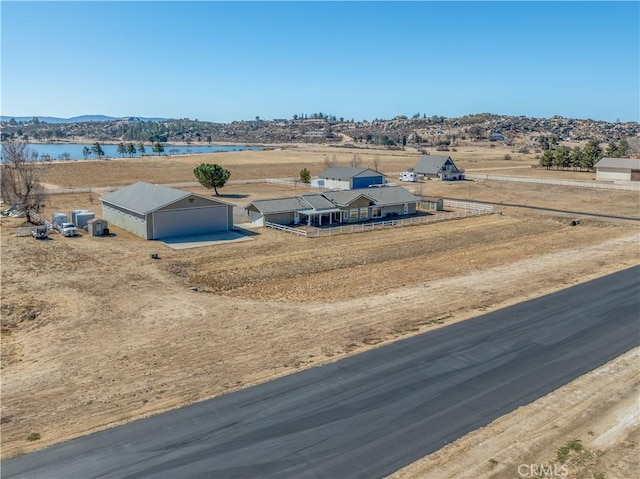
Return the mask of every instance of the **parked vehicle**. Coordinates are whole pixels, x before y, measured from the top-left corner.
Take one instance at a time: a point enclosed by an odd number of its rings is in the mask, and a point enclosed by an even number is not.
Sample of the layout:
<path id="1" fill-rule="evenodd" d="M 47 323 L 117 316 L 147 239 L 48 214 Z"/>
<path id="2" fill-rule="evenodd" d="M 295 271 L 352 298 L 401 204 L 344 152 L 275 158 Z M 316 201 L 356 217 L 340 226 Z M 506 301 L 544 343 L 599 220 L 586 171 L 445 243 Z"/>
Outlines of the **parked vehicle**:
<path id="1" fill-rule="evenodd" d="M 32 230 L 32 236 L 37 239 L 47 239 L 48 237 L 48 230 L 46 226 L 38 226 Z"/>
<path id="2" fill-rule="evenodd" d="M 77 236 L 78 235 L 78 231 L 76 227 L 73 223 L 63 222 L 57 227 L 59 232 L 64 236 L 67 237 Z"/>
<path id="3" fill-rule="evenodd" d="M 418 175 L 416 172 L 412 171 L 405 171 L 400 175 L 399 180 L 405 182 L 417 182 L 418 180 Z"/>

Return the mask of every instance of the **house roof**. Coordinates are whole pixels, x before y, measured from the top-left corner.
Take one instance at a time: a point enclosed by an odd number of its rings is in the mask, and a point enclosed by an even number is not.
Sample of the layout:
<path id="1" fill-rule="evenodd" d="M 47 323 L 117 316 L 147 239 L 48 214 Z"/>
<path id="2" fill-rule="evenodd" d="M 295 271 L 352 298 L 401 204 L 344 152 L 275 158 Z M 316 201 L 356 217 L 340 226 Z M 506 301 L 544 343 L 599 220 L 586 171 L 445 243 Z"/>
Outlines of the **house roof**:
<path id="1" fill-rule="evenodd" d="M 146 214 L 183 199 L 192 196 L 197 196 L 212 202 L 231 206 L 230 204 L 222 201 L 216 200 L 184 191 L 143 182 L 139 182 L 104 195 L 100 199 L 103 203 L 107 203 L 141 214 Z"/>
<path id="2" fill-rule="evenodd" d="M 316 210 L 332 209 L 336 206 L 332 202 L 320 193 L 305 194 L 300 197 L 312 207 L 312 208 Z"/>
<path id="3" fill-rule="evenodd" d="M 242 208 L 246 210 L 252 206 L 263 214 L 272 214 L 298 211 L 306 214 L 335 212 L 339 211 L 336 206 L 347 206 L 360 197 L 366 197 L 376 205 L 381 206 L 417 202 L 418 198 L 401 186 L 387 186 L 378 188 L 367 188 L 366 193 L 361 190 L 328 191 L 320 194 L 311 193 L 296 197 L 283 198 L 266 200 L 258 200 L 250 203 Z"/>
<path id="4" fill-rule="evenodd" d="M 284 198 L 264 200 L 258 200 L 250 203 L 242 208 L 247 210 L 250 206 L 254 206 L 259 211 L 264 214 L 270 214 L 295 211 L 299 211 L 309 209 L 310 204 L 302 199 L 301 197 L 290 197 L 288 198 Z"/>
<path id="5" fill-rule="evenodd" d="M 453 164 L 453 160 L 449 156 L 431 155 L 422 155 L 419 159 L 414 169 L 415 172 L 421 174 L 435 174 L 441 170 L 445 163 L 450 159 Z"/>
<path id="6" fill-rule="evenodd" d="M 629 169 L 637 170 L 640 169 L 640 158 L 620 158 L 604 157 L 595 164 L 595 168 L 599 168 L 604 167 L 608 168 Z"/>
<path id="7" fill-rule="evenodd" d="M 383 206 L 406 203 L 414 202 L 418 201 L 417 197 L 401 186 L 383 186 L 385 187 L 368 188 L 365 193 L 361 190 L 329 191 L 322 194 L 332 201 L 337 205 L 341 206 L 345 206 L 351 203 L 359 197 L 362 196 L 366 197 L 373 201 L 378 206 Z"/>
<path id="8" fill-rule="evenodd" d="M 382 174 L 368 168 L 356 167 L 344 167 L 336 166 L 328 169 L 319 174 L 318 177 L 322 179 L 330 179 L 347 181 L 355 177 L 364 176 L 371 176 L 372 174 L 376 176 L 383 176 Z"/>
<path id="9" fill-rule="evenodd" d="M 340 206 L 346 206 L 348 205 L 360 197 L 365 197 L 372 201 L 374 201 L 373 197 L 369 195 L 369 189 L 365 189 L 364 192 L 361 188 L 361 190 L 344 190 L 328 191 L 323 193 L 324 196 L 334 204 Z"/>
<path id="10" fill-rule="evenodd" d="M 385 186 L 387 187 L 375 188 L 370 188 L 367 192 L 367 196 L 372 197 L 377 207 L 378 206 L 383 206 L 407 203 L 417 202 L 418 198 L 402 186 Z"/>

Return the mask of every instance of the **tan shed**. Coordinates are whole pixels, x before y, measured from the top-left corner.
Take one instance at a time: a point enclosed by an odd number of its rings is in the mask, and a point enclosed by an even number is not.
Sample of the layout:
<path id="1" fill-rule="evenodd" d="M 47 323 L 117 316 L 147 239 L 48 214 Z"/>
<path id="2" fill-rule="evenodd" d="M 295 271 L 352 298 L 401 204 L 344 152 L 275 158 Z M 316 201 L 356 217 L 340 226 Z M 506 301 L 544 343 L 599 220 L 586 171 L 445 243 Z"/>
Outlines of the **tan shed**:
<path id="1" fill-rule="evenodd" d="M 102 236 L 108 233 L 108 223 L 106 220 L 100 219 L 95 218 L 95 219 L 88 220 L 87 224 L 87 228 L 88 232 L 91 236 Z"/>

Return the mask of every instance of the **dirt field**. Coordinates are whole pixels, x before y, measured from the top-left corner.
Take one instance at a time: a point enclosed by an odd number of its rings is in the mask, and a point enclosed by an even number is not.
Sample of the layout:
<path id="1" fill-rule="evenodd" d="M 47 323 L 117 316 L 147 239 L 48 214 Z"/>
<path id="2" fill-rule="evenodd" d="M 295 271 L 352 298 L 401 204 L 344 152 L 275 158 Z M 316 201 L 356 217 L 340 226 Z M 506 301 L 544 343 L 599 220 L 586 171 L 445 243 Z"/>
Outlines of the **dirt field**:
<path id="1" fill-rule="evenodd" d="M 0 227 L 2 258 L 2 458 L 30 451 L 56 442 L 217 395 L 457 321 L 640 263 L 637 224 L 587 219 L 578 227 L 569 226 L 566 216 L 534 213 L 505 208 L 505 213 L 435 224 L 328 238 L 304 239 L 265 229 L 251 241 L 180 251 L 142 240 L 114 227 L 117 236 L 109 238 L 63 238 L 55 234 L 49 242 L 14 236 L 13 229 L 22 220 L 2 218 Z M 192 181 L 189 169 L 200 160 L 189 158 L 163 168 L 147 169 L 141 165 L 132 178 L 118 166 L 129 160 L 104 162 L 94 169 L 89 161 L 52 166 L 47 181 L 65 187 L 153 181 Z M 533 184 L 531 191 L 510 183 L 473 182 L 471 196 L 543 206 L 550 202 L 581 211 L 588 206 L 584 192 Z M 606 375 L 596 376 L 566 397 L 607 391 L 614 407 L 622 406 L 638 369 L 630 367 L 615 374 L 619 381 L 611 386 Z M 300 189 L 261 184 L 226 186 L 222 192 L 243 205 L 254 199 L 298 194 Z M 598 190 L 594 210 L 614 215 L 637 213 L 638 193 Z M 301 165 L 322 165 L 323 149 L 305 155 L 294 149 L 270 153 L 284 156 L 263 170 L 265 176 L 288 176 L 271 172 L 296 170 Z M 47 206 L 48 213 L 79 208 L 99 210 L 97 194 L 52 195 Z M 431 194 L 460 187 L 463 194 L 467 186 L 428 182 Z M 566 439 L 561 435 L 550 437 L 550 449 L 540 450 L 539 461 Z M 474 455 L 454 451 L 448 460 L 462 464 Z M 492 453 L 483 463 L 495 456 L 497 473 L 508 458 Z M 387 160 L 392 170 L 408 159 L 401 157 Z M 608 450 L 624 452 L 624 440 L 617 440 Z M 510 459 L 516 465 L 524 453 L 513 448 Z M 550 420 L 569 436 L 573 432 L 560 421 Z M 498 445 L 518 432 L 507 428 Z M 247 178 L 256 164 L 255 159 L 247 159 Z M 27 437 L 37 431 L 42 439 L 29 443 Z M 530 414 L 519 410 L 513 413 L 516 420 Z M 591 416 L 591 421 L 611 411 L 606 409 Z M 160 259 L 152 260 L 149 253 L 159 253 Z M 520 439 L 526 449 L 528 437 Z M 61 178 L 74 177 L 68 184 Z"/>
<path id="2" fill-rule="evenodd" d="M 153 183 L 170 183 L 194 181 L 193 170 L 201 162 L 215 162 L 230 170 L 232 180 L 259 178 L 297 177 L 302 168 L 308 168 L 313 176 L 325 169 L 324 160 L 335 160 L 338 165 L 348 166 L 356 154 L 360 156 L 361 166 L 374 167 L 376 163 L 381 172 L 399 172 L 415 166 L 420 154 L 415 150 L 399 151 L 371 148 L 357 149 L 307 145 L 298 145 L 259 151 L 224 152 L 218 153 L 165 157 L 147 156 L 142 158 L 56 162 L 47 165 L 46 183 L 61 187 L 108 186 L 121 186 L 137 181 L 147 181 Z M 482 148 L 478 146 L 459 147 L 456 152 L 432 152 L 432 154 L 450 155 L 460 168 L 487 168 L 527 166 L 536 162 L 533 155 L 515 155 L 514 159 L 507 161 L 502 159 L 509 150 L 503 147 L 491 148 Z"/>

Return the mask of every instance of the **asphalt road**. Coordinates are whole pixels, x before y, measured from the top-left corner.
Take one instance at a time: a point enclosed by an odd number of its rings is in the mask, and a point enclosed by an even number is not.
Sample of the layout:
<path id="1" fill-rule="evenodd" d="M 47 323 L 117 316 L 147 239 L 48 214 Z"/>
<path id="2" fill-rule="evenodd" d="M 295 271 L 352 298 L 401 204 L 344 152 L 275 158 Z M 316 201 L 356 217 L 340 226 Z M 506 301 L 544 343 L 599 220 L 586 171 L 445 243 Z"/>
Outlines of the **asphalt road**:
<path id="1" fill-rule="evenodd" d="M 155 477 L 178 478 L 376 478 L 388 474 L 580 376 L 640 344 L 640 267 L 635 267 L 590 282 L 319 367 L 212 400 L 87 436 L 1 463 L 3 478 L 142 478 Z"/>

